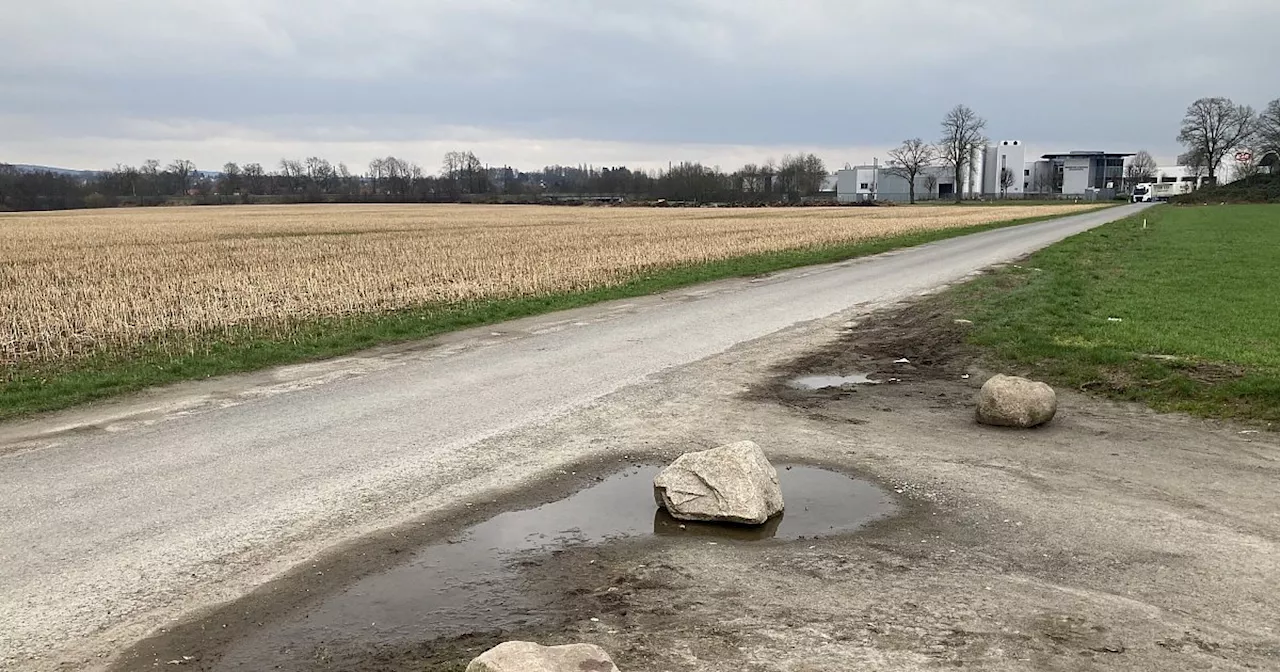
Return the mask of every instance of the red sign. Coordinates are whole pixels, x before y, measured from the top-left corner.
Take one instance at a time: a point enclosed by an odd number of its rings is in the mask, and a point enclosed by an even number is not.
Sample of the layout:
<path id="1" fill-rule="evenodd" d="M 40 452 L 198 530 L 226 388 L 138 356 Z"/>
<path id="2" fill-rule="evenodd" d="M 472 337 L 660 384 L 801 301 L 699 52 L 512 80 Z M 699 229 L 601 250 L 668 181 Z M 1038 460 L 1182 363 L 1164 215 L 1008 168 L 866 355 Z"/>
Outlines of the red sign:
<path id="1" fill-rule="evenodd" d="M 1247 151 L 1243 151 L 1235 153 L 1235 158 L 1237 162 L 1245 163 L 1252 160 L 1252 156 L 1251 152 Z"/>

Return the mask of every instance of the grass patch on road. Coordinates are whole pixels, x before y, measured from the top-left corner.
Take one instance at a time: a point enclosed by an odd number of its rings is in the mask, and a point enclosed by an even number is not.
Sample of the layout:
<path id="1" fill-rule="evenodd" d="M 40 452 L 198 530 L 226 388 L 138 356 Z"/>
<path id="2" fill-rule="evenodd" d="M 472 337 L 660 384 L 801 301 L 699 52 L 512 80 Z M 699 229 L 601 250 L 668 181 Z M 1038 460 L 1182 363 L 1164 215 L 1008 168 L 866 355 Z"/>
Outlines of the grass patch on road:
<path id="1" fill-rule="evenodd" d="M 1004 268 L 954 290 L 959 308 L 977 324 L 970 337 L 994 362 L 1061 385 L 1099 392 L 1121 399 L 1145 402 L 1158 409 L 1186 412 L 1200 416 L 1280 423 L 1280 204 L 1194 207 L 1163 206 L 1071 238 L 1031 256 L 1023 265 Z"/>
<path id="2" fill-rule="evenodd" d="M 841 245 L 779 251 L 712 262 L 667 268 L 614 285 L 576 292 L 450 305 L 435 305 L 384 313 L 311 320 L 294 325 L 285 338 L 250 328 L 225 329 L 213 337 L 174 345 L 170 336 L 165 348 L 143 345 L 128 351 L 108 353 L 74 361 L 20 365 L 8 368 L 0 382 L 0 421 L 68 407 L 161 385 L 341 356 L 367 348 L 422 339 L 452 331 L 613 300 L 641 296 L 715 280 L 759 275 L 802 266 L 835 262 L 994 229 L 1056 218 L 1047 216 L 992 223 L 970 227 L 932 230 Z"/>

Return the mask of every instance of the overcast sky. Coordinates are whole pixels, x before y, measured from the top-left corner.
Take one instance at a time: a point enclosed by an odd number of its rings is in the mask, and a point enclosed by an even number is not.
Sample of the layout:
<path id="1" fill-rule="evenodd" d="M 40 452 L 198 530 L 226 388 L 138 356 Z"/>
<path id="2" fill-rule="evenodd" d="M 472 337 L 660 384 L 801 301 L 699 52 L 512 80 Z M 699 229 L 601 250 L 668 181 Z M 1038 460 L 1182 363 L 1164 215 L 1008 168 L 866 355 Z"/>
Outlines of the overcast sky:
<path id="1" fill-rule="evenodd" d="M 991 139 L 1023 139 L 1035 152 L 1087 149 L 1130 151 L 1146 148 L 1163 161 L 1173 160 L 1179 118 L 1195 97 L 1221 95 L 1259 107 L 1280 95 L 1279 0 L 1078 0 L 1050 3 L 1025 0 L 395 0 L 0 0 L 4 36 L 0 62 L 0 161 L 91 168 L 188 157 L 207 170 L 231 161 L 277 165 L 281 157 L 322 156 L 362 171 L 373 156 L 395 154 L 435 171 L 447 149 L 473 149 L 488 164 L 533 168 L 555 163 L 664 165 L 669 161 L 696 160 L 729 168 L 800 150 L 816 151 L 832 167 L 869 161 L 908 136 L 936 140 L 939 119 L 955 103 L 967 103 L 987 119 Z"/>

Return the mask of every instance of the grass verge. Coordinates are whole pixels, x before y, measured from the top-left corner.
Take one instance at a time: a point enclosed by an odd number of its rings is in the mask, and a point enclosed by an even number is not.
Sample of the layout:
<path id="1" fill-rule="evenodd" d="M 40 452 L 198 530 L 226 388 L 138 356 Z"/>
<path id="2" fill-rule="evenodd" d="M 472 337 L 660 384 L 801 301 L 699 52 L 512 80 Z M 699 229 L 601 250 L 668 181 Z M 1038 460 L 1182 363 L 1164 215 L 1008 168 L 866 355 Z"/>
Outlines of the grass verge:
<path id="1" fill-rule="evenodd" d="M 1198 207 L 1164 207 L 1081 234 L 1032 255 L 1025 264 L 1005 268 L 953 290 L 954 306 L 977 324 L 969 337 L 994 365 L 1025 372 L 1056 384 L 1099 392 L 1114 398 L 1144 402 L 1160 410 L 1187 412 L 1198 416 L 1280 423 L 1280 237 L 1280 204 Z"/>
<path id="2" fill-rule="evenodd" d="M 1041 221 L 1054 217 L 1038 217 L 953 229 L 928 231 L 834 246 L 779 251 L 720 261 L 661 269 L 615 285 L 570 293 L 503 299 L 453 305 L 432 305 L 389 313 L 311 320 L 293 325 L 284 331 L 245 327 L 197 337 L 172 337 L 160 345 L 144 345 L 127 352 L 114 352 L 69 362 L 23 365 L 9 369 L 0 385 L 0 421 L 68 407 L 160 385 L 339 356 L 370 347 L 420 339 L 447 332 L 612 300 L 639 296 L 725 278 L 752 276 L 796 267 L 840 261 L 998 228 Z"/>

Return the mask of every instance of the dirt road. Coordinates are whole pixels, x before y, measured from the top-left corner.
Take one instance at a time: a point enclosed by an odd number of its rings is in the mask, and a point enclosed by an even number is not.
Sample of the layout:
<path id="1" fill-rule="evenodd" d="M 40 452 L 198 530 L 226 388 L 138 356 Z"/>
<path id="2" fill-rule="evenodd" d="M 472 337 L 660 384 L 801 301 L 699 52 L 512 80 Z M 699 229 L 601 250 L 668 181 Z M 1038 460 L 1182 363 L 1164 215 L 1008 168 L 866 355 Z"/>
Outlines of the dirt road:
<path id="1" fill-rule="evenodd" d="M 1024 432 L 976 426 L 971 399 L 983 374 L 962 342 L 964 328 L 925 305 L 881 313 L 850 328 L 836 318 L 788 330 L 618 392 L 592 408 L 524 435 L 516 449 L 595 442 L 601 449 L 575 476 L 561 475 L 509 496 L 464 505 L 318 559 L 317 564 L 128 652 L 118 670 L 137 670 L 174 659 L 195 670 L 265 669 L 343 671 L 462 670 L 468 658 L 505 639 L 599 643 L 628 671 L 811 672 L 936 670 L 1257 670 L 1280 669 L 1280 491 L 1280 442 L 1271 434 L 1102 402 L 1063 390 L 1059 418 L 1043 429 Z M 859 531 L 755 542 L 655 534 L 512 556 L 503 575 L 477 573 L 447 623 L 421 617 L 413 627 L 359 621 L 361 613 L 394 620 L 440 607 L 439 586 L 423 596 L 423 568 L 453 550 L 471 521 L 565 495 L 587 476 L 740 438 L 766 445 L 774 461 L 817 465 L 874 479 L 898 502 L 896 514 Z M 797 390 L 787 384 L 800 376 L 857 373 L 882 383 L 839 389 Z M 532 520 L 512 532 L 536 537 L 578 522 Z M 789 511 L 804 517 L 806 491 L 787 490 L 783 471 Z M 345 612 L 353 622 L 339 632 L 325 630 L 323 621 Z M 399 606 L 395 589 L 416 597 Z M 412 560 L 422 539 L 435 540 Z M 617 532 L 638 524 L 624 517 Z"/>
<path id="2" fill-rule="evenodd" d="M 843 311 L 845 317 L 924 291 L 1141 208 L 1129 206 L 1047 223 L 986 233 L 858 261 L 709 286 L 459 334 L 431 344 L 164 390 L 129 401 L 0 428 L 0 537 L 0 665 L 14 669 L 84 668 L 184 613 L 239 596 L 332 545 L 488 493 L 516 487 L 571 465 L 612 454 L 615 432 L 649 433 L 652 412 L 669 413 L 686 434 L 676 444 L 656 428 L 640 446 L 659 453 L 689 443 L 691 428 L 706 425 L 696 444 L 746 430 L 747 416 L 733 433 L 664 401 L 666 380 L 692 376 L 704 394 L 735 391 L 759 371 L 705 368 L 730 348 Z M 776 337 L 741 347 L 770 366 L 825 329 L 817 323 L 792 333 L 795 343 Z M 611 425 L 586 432 L 582 425 L 604 411 Z M 619 402 L 629 394 L 649 395 L 639 407 Z M 763 442 L 788 451 L 796 437 Z"/>

